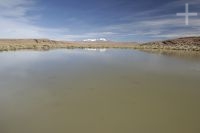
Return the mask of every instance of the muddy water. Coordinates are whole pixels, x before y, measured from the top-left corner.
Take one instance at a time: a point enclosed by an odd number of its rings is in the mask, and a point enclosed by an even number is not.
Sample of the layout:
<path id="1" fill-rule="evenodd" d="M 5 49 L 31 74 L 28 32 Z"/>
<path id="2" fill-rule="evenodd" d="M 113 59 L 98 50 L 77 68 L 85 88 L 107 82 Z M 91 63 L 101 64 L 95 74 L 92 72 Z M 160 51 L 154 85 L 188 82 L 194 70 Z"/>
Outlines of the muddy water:
<path id="1" fill-rule="evenodd" d="M 45 52 L 24 51 L 14 52 L 6 52 L 0 53 L 0 133 L 200 133 L 200 59 L 180 58 L 158 54 L 153 54 L 131 50 L 120 50 L 94 51 L 78 50 L 56 50 Z"/>

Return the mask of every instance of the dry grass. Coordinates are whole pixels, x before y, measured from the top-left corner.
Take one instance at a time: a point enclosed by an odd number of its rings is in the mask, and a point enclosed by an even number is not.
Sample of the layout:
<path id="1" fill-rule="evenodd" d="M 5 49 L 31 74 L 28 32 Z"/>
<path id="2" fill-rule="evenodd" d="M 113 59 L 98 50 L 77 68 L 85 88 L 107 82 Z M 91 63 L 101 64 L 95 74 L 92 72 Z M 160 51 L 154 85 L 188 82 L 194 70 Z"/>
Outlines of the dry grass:
<path id="1" fill-rule="evenodd" d="M 159 50 L 178 50 L 191 51 L 195 51 L 199 52 L 200 50 L 200 37 L 192 37 L 188 38 L 182 38 L 157 42 L 153 42 L 142 44 L 135 43 L 117 42 L 72 42 L 56 41 L 45 39 L 1 39 L 0 42 L 0 51 L 9 51 L 25 49 L 44 50 L 54 49 L 61 48 L 65 48 L 69 49 L 76 48 L 112 48 L 131 49 L 150 50 L 156 49 Z"/>
<path id="2" fill-rule="evenodd" d="M 17 39 L 13 40 L 7 39 L 2 39 L 4 40 L 0 40 L 0 51 L 7 51 L 14 50 L 27 49 L 44 50 L 60 48 L 135 48 L 133 47 L 138 44 L 134 43 L 129 43 L 111 42 L 68 42 L 56 41 L 44 39 Z"/>

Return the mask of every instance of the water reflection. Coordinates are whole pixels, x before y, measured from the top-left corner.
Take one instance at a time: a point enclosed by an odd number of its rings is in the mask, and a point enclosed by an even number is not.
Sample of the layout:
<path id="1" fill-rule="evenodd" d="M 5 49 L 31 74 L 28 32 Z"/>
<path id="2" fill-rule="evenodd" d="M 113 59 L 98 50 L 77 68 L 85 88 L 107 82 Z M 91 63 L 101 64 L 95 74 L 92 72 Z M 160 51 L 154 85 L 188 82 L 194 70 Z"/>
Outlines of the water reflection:
<path id="1" fill-rule="evenodd" d="M 92 52 L 85 50 L 75 49 L 73 50 L 56 50 L 44 52 L 36 51 L 5 52 L 0 54 L 1 65 L 0 66 L 0 133 L 56 133 L 54 132 L 64 133 L 68 132 L 73 133 L 120 133 L 124 132 L 129 133 L 137 132 L 148 133 L 186 133 L 190 132 L 195 133 L 199 133 L 200 109 L 200 88 L 200 70 L 200 63 L 199 59 L 195 58 L 191 60 L 187 58 L 175 58 L 158 54 L 151 54 L 144 52 L 129 50 L 118 50 L 110 49 L 105 52 Z"/>
<path id="2" fill-rule="evenodd" d="M 164 55 L 169 56 L 177 57 L 185 59 L 200 59 L 200 52 L 198 51 L 191 51 L 177 50 L 159 50 L 153 49 L 149 50 L 147 49 L 145 50 L 140 50 L 142 51 L 150 53 L 160 54 Z"/>
<path id="3" fill-rule="evenodd" d="M 106 52 L 107 49 L 103 48 L 102 49 L 90 48 L 86 48 L 83 50 L 92 51 L 97 51 L 102 52 Z"/>

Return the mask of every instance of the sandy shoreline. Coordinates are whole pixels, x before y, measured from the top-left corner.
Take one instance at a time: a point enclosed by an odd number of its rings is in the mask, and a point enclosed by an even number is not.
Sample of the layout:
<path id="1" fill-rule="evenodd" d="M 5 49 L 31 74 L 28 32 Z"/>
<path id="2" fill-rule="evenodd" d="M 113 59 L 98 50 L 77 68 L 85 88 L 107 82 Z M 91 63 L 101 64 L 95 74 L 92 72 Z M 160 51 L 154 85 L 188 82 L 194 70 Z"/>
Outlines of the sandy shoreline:
<path id="1" fill-rule="evenodd" d="M 64 48 L 68 49 L 77 48 L 112 48 L 131 49 L 150 50 L 156 49 L 159 50 L 176 50 L 195 51 L 200 52 L 200 37 L 192 37 L 188 38 L 182 38 L 171 40 L 157 42 L 153 42 L 142 44 L 137 43 L 133 42 L 73 42 L 57 41 L 45 39 L 0 39 L 0 51 L 10 51 L 31 49 L 34 50 L 44 50 L 55 49 Z"/>
<path id="2" fill-rule="evenodd" d="M 130 43 L 112 42 L 72 42 L 56 41 L 44 39 L 10 39 L 0 39 L 0 51 L 6 51 L 21 50 L 25 49 L 42 50 L 47 50 L 52 49 L 65 48 L 69 49 L 74 48 L 133 48 L 137 45 L 139 44 L 135 43 Z"/>

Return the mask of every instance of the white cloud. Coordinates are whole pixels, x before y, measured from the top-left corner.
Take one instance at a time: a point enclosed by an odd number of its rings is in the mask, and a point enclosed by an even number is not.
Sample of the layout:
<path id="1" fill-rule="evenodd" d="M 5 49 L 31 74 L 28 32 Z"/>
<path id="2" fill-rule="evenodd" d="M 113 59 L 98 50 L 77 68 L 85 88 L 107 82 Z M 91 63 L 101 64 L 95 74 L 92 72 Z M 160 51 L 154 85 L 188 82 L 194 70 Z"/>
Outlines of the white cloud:
<path id="1" fill-rule="evenodd" d="M 179 0 L 168 3 L 156 9 L 141 12 L 128 17 L 124 16 L 125 17 L 120 19 L 128 20 L 121 24 L 115 24 L 97 28 L 94 29 L 94 32 L 88 32 L 77 34 L 65 34 L 68 30 L 65 28 L 45 28 L 37 25 L 34 23 L 42 19 L 36 15 L 31 15 L 28 13 L 38 9 L 37 4 L 34 0 L 0 0 L 0 38 L 47 38 L 61 40 L 81 40 L 91 38 L 108 38 L 110 41 L 110 38 L 144 36 L 155 38 L 174 38 L 172 37 L 199 35 L 200 25 L 200 20 L 199 16 L 195 18 L 196 17 L 191 17 L 190 21 L 190 25 L 188 27 L 184 25 L 184 17 L 176 17 L 176 12 L 173 14 L 166 14 L 160 15 L 159 12 L 174 10 L 181 7 L 184 10 L 184 4 L 187 2 L 192 6 L 200 6 L 200 0 L 191 0 L 188 2 L 188 0 Z"/>
<path id="2" fill-rule="evenodd" d="M 10 8 L 15 7 L 19 5 L 26 5 L 34 2 L 31 0 L 1 0 L 0 2 L 0 6 L 3 7 L 5 7 Z"/>
<path id="3" fill-rule="evenodd" d="M 28 13 L 37 9 L 36 4 L 33 0 L 1 0 L 0 3 L 0 38 L 41 38 L 60 39 L 64 39 L 63 33 L 64 27 L 63 29 L 59 28 L 61 29 L 55 28 L 57 29 L 51 28 L 44 28 L 34 24 L 34 21 L 37 20 L 38 16 L 36 15 L 28 15 Z"/>
<path id="4" fill-rule="evenodd" d="M 30 0 L 1 0 L 0 3 L 0 16 L 3 17 L 12 17 L 17 18 L 22 17 L 26 17 L 27 12 L 32 11 L 30 10 L 34 10 L 35 7 L 32 7 L 35 5 L 34 1 Z"/>
<path id="5" fill-rule="evenodd" d="M 198 0 L 192 0 L 188 2 L 187 0 L 177 0 L 164 5 L 159 7 L 159 8 L 146 11 L 138 13 L 128 17 L 120 18 L 125 20 L 129 21 L 128 22 L 121 24 L 117 24 L 104 27 L 104 30 L 107 30 L 118 33 L 117 36 L 129 36 L 135 37 L 133 36 L 149 37 L 153 39 L 166 38 L 171 38 L 189 36 L 200 36 L 199 29 L 200 31 L 200 18 L 199 16 L 195 17 L 190 17 L 189 24 L 191 25 L 187 26 L 185 24 L 185 18 L 176 16 L 176 9 L 182 8 L 184 13 L 185 3 L 189 3 L 191 7 L 193 6 L 197 7 L 200 6 L 200 1 Z M 168 11 L 174 11 L 174 13 L 166 14 L 160 14 L 160 12 L 165 12 Z M 189 9 L 193 11 L 193 12 L 196 11 L 191 8 Z M 137 18 L 137 20 L 134 19 Z"/>

